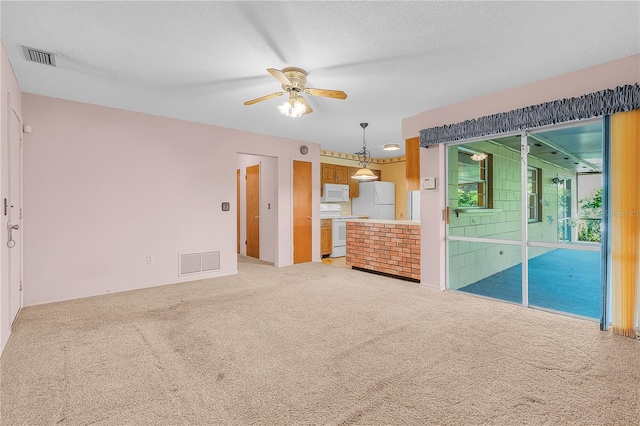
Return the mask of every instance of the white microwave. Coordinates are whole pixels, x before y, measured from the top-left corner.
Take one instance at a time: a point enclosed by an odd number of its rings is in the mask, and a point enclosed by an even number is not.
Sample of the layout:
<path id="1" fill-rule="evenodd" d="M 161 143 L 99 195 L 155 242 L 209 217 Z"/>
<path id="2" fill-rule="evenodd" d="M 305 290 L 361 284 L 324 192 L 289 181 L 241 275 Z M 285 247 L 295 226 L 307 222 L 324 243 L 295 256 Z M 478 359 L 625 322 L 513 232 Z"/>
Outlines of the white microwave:
<path id="1" fill-rule="evenodd" d="M 321 198 L 321 202 L 349 202 L 349 186 L 341 184 L 335 184 L 325 183 L 323 186 L 323 194 Z"/>

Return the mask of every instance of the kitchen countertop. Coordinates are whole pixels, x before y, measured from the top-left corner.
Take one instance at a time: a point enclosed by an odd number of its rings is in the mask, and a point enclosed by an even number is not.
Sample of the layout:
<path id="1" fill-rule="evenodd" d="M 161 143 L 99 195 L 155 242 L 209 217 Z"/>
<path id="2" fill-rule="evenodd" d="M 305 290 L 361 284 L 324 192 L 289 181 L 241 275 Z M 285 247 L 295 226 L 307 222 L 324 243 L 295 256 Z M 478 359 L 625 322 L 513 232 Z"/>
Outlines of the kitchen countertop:
<path id="1" fill-rule="evenodd" d="M 394 220 L 374 219 L 348 219 L 349 221 L 369 223 L 381 223 L 385 224 L 408 225 L 415 225 L 419 226 L 421 223 L 420 221 L 406 220 Z"/>

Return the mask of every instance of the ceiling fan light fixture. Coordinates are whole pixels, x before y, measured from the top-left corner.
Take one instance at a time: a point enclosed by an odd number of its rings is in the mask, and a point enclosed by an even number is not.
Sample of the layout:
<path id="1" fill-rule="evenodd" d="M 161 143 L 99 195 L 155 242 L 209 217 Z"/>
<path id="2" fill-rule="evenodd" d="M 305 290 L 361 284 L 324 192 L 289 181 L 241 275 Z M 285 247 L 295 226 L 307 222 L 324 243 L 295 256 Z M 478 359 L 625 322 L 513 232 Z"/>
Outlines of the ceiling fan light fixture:
<path id="1" fill-rule="evenodd" d="M 400 148 L 399 144 L 398 144 L 392 143 L 394 144 L 388 144 L 384 145 L 383 150 L 388 151 L 395 151 L 400 150 Z"/>
<path id="2" fill-rule="evenodd" d="M 306 111 L 305 105 L 298 100 L 290 99 L 278 107 L 278 109 L 283 115 L 294 118 L 297 118 L 303 115 Z"/>
<path id="3" fill-rule="evenodd" d="M 295 67 L 288 67 L 281 70 L 268 67 L 267 71 L 281 83 L 282 91 L 274 93 L 244 102 L 244 105 L 252 105 L 288 93 L 290 99 L 282 105 L 278 106 L 278 110 L 284 115 L 295 118 L 314 112 L 312 108 L 300 94 L 306 94 L 312 96 L 317 96 L 343 100 L 348 96 L 343 91 L 312 88 L 306 88 L 306 77 L 308 73 L 303 69 Z"/>

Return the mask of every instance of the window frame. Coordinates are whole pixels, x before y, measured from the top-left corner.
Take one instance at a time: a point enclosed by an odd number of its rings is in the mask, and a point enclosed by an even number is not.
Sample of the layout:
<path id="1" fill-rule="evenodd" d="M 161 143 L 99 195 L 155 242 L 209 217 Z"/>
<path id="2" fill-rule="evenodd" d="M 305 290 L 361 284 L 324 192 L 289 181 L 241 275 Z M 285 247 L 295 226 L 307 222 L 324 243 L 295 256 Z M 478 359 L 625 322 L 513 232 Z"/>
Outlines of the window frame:
<path id="1" fill-rule="evenodd" d="M 527 170 L 527 197 L 528 223 L 537 223 L 542 221 L 542 169 L 540 168 L 528 165 Z M 535 177 L 535 185 L 533 184 L 532 174 L 529 172 L 534 172 L 533 177 Z M 532 205 L 532 197 L 534 197 L 534 202 Z M 532 191 L 529 191 L 529 186 L 531 187 Z"/>
<path id="2" fill-rule="evenodd" d="M 476 182 L 478 185 L 478 206 L 460 206 L 460 198 L 458 194 L 458 207 L 468 209 L 493 209 L 493 156 L 489 153 L 485 153 L 487 157 L 483 160 L 478 161 L 480 168 L 480 179 Z M 458 189 L 463 185 L 467 185 L 474 182 L 460 183 L 460 155 L 466 155 L 469 157 L 478 153 L 464 148 L 458 147 L 458 155 L 457 162 L 458 166 L 457 179 L 457 185 Z"/>

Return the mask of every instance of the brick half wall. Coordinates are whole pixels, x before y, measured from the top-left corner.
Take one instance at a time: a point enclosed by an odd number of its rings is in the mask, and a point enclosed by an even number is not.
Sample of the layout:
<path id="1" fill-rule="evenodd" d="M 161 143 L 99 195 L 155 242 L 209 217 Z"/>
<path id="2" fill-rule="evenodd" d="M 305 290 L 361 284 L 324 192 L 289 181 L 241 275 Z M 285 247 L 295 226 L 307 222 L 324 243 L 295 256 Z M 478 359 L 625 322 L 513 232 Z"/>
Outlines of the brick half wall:
<path id="1" fill-rule="evenodd" d="M 420 225 L 412 224 L 356 221 L 346 221 L 346 264 L 350 266 L 418 281 L 420 280 Z"/>

